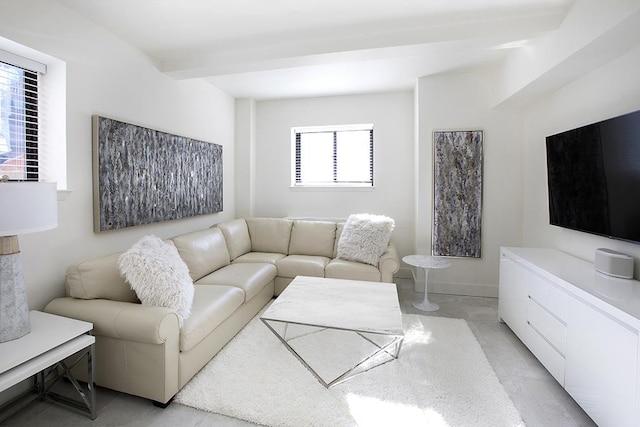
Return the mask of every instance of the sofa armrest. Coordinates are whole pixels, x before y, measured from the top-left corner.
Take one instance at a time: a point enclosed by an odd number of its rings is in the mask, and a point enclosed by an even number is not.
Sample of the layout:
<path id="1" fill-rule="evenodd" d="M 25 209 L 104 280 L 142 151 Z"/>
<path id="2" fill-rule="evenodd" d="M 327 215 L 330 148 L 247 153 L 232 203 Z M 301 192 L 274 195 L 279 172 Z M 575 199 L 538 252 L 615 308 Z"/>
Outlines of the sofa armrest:
<path id="1" fill-rule="evenodd" d="M 106 300 L 102 299 L 85 300 L 68 297 L 54 299 L 45 308 L 45 312 L 69 317 L 93 323 L 94 334 L 107 337 L 131 341 L 153 344 L 164 344 L 169 337 L 178 337 L 180 331 L 177 314 L 168 308 L 147 306 L 136 303 Z"/>
<path id="2" fill-rule="evenodd" d="M 381 281 L 386 282 L 393 282 L 393 274 L 399 270 L 400 265 L 398 256 L 396 248 L 393 243 L 389 243 L 387 248 L 379 260 L 378 267 L 381 273 Z"/>

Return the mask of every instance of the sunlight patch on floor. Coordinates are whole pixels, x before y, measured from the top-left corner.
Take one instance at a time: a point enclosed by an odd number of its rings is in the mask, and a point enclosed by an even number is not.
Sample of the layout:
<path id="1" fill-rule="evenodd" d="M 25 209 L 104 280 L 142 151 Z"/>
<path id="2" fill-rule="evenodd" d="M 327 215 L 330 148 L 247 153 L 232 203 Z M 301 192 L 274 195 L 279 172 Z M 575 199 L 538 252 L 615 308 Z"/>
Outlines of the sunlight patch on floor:
<path id="1" fill-rule="evenodd" d="M 405 329 L 405 342 L 410 342 L 414 344 L 430 344 L 434 341 L 433 333 L 430 331 L 425 329 L 423 324 L 421 327 L 416 327 L 408 329 L 409 330 Z"/>
<path id="2" fill-rule="evenodd" d="M 351 415 L 355 420 L 357 425 L 376 426 L 389 426 L 393 425 L 409 427 L 414 426 L 449 427 L 449 425 L 440 414 L 431 409 L 421 409 L 415 406 L 373 398 L 360 396 L 353 394 L 348 394 L 347 401 Z"/>

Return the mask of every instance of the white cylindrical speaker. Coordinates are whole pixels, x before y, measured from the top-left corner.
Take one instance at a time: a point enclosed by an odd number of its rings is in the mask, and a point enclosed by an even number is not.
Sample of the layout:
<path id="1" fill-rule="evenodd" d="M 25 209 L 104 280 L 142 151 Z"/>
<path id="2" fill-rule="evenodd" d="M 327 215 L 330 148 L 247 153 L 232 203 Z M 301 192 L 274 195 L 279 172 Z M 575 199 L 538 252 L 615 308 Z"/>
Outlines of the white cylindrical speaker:
<path id="1" fill-rule="evenodd" d="M 629 279 L 633 278 L 634 266 L 634 258 L 628 255 L 610 249 L 602 248 L 598 248 L 595 252 L 595 267 L 597 271 L 603 274 L 614 277 Z"/>

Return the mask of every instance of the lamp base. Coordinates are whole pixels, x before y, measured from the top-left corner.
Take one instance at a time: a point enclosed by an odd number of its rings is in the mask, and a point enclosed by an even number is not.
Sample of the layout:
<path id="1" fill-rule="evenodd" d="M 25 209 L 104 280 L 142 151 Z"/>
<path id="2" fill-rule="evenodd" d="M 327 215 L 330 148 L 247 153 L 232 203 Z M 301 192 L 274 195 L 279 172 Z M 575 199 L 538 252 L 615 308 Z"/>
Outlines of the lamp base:
<path id="1" fill-rule="evenodd" d="M 13 340 L 21 337 L 31 332 L 29 316 L 29 310 L 26 290 L 24 284 L 22 263 L 20 253 L 15 253 L 10 255 L 0 255 L 0 343 Z"/>
<path id="2" fill-rule="evenodd" d="M 19 247 L 19 243 L 17 234 L 12 236 L 4 236 L 0 237 L 0 255 L 6 255 L 15 254 L 20 252 Z"/>

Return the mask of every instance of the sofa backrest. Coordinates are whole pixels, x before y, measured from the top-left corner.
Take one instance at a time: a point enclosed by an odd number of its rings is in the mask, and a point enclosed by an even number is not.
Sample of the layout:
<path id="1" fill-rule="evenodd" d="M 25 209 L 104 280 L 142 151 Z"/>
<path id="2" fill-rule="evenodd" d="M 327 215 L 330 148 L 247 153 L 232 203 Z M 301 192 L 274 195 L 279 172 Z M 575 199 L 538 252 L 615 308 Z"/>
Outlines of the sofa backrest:
<path id="1" fill-rule="evenodd" d="M 323 256 L 332 258 L 334 253 L 336 236 L 336 222 L 304 220 L 295 220 L 292 225 L 291 236 L 289 247 L 289 255 L 308 255 Z"/>
<path id="2" fill-rule="evenodd" d="M 337 258 L 338 248 L 339 241 L 344 227 L 344 222 L 341 222 L 336 224 L 336 233 L 335 242 L 332 255 L 333 258 Z"/>
<path id="3" fill-rule="evenodd" d="M 221 230 L 224 236 L 229 253 L 230 259 L 232 261 L 238 257 L 251 251 L 251 241 L 247 224 L 244 219 L 236 219 L 234 220 L 214 225 Z"/>
<path id="4" fill-rule="evenodd" d="M 208 274 L 218 269 L 230 264 L 230 256 L 224 236 L 220 229 L 215 227 L 204 230 L 197 231 L 176 236 L 171 239 L 175 245 L 181 257 L 188 267 L 191 278 L 194 282 Z"/>
<path id="5" fill-rule="evenodd" d="M 65 285 L 67 295 L 75 298 L 86 299 L 107 299 L 116 301 L 131 302 L 139 302 L 135 293 L 121 275 L 117 264 L 120 253 L 113 254 L 71 265 L 67 269 Z"/>
<path id="6" fill-rule="evenodd" d="M 294 221 L 282 218 L 247 218 L 246 221 L 248 228 L 251 241 L 251 251 L 256 252 L 263 252 L 278 253 L 287 255 L 288 252 L 293 222 Z"/>

